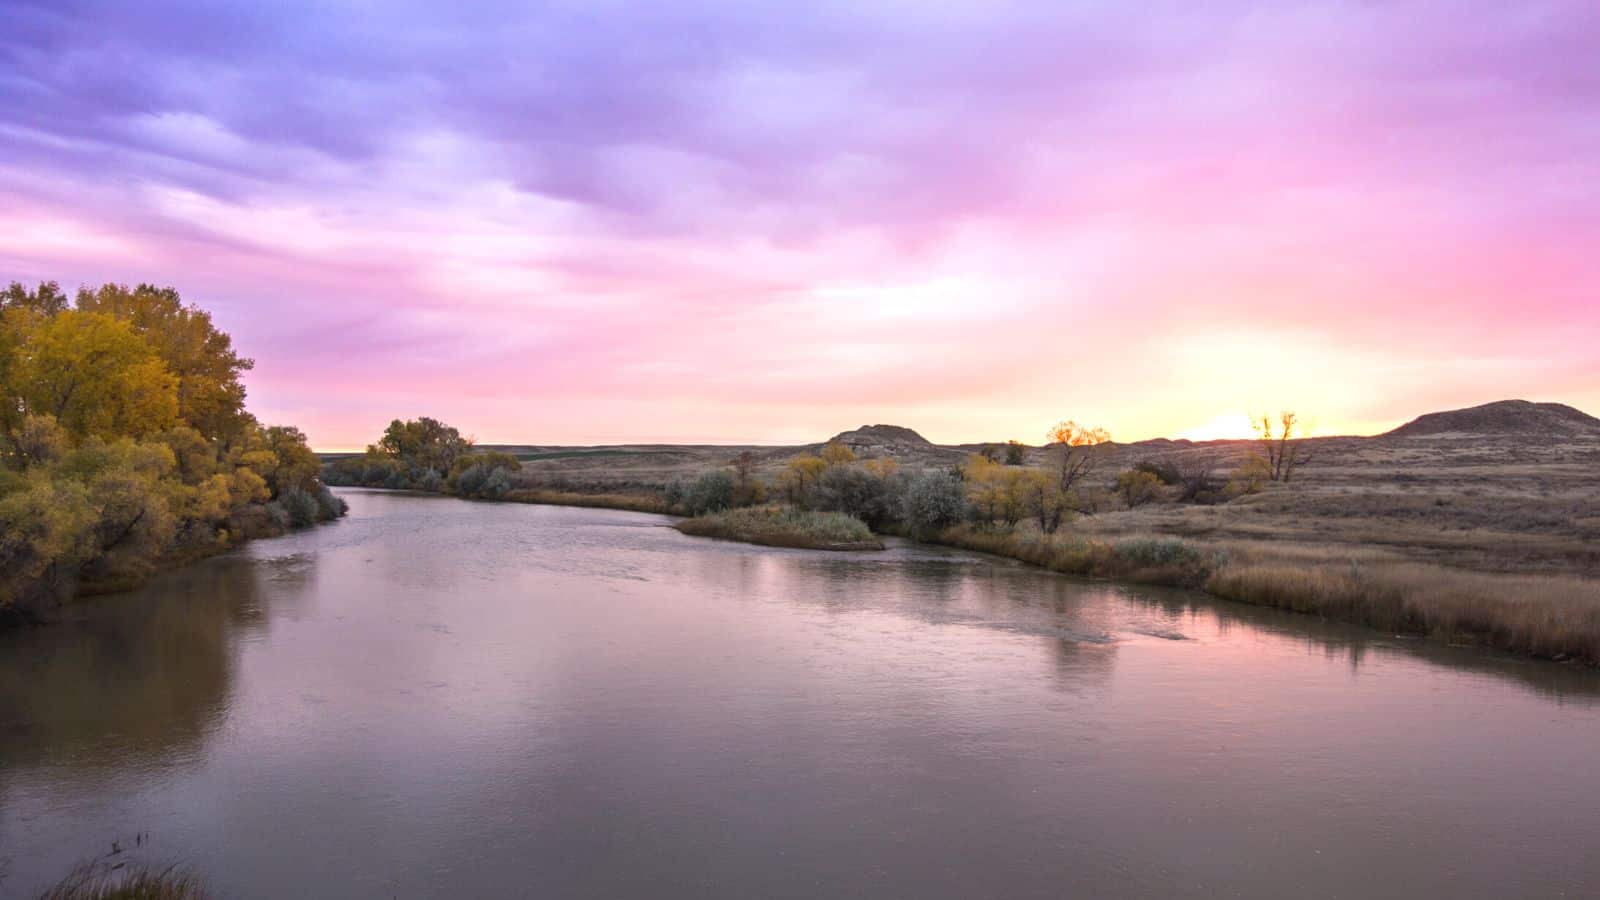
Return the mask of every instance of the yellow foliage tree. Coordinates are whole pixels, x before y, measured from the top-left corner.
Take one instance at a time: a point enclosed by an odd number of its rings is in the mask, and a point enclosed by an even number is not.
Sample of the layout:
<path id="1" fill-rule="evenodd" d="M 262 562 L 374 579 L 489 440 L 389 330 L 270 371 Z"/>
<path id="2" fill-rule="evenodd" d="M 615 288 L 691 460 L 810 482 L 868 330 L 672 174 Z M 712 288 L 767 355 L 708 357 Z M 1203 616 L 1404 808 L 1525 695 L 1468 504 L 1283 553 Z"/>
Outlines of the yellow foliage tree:
<path id="1" fill-rule="evenodd" d="M 14 283 L 0 292 L 0 613 L 21 602 L 25 611 L 41 611 L 85 581 L 126 586 L 153 570 L 155 563 L 226 545 L 235 535 L 261 535 L 340 514 L 342 505 L 319 484 L 320 463 L 297 428 L 262 428 L 243 408 L 244 391 L 238 376 L 252 365 L 233 352 L 230 339 L 212 325 L 209 313 L 181 303 L 175 291 L 142 285 L 132 290 L 116 285 L 80 292 L 74 310 L 54 282 L 30 290 Z"/>
<path id="2" fill-rule="evenodd" d="M 151 435 L 174 424 L 177 418 L 177 382 L 145 340 L 127 324 L 107 314 L 66 311 L 32 325 L 26 338 L 28 349 L 16 367 L 16 386 L 21 406 L 29 413 L 52 416 L 73 438 Z"/>
<path id="3" fill-rule="evenodd" d="M 829 463 L 822 457 L 806 454 L 802 454 L 789 461 L 781 478 L 782 484 L 791 501 L 800 504 L 806 492 L 828 467 Z"/>
<path id="4" fill-rule="evenodd" d="M 820 457 L 829 465 L 842 465 L 853 461 L 857 458 L 855 453 L 847 446 L 836 441 L 830 441 L 821 448 Z"/>
<path id="5" fill-rule="evenodd" d="M 236 433 L 244 424 L 245 391 L 239 376 L 253 367 L 253 361 L 237 356 L 229 336 L 215 327 L 209 313 L 192 305 L 184 305 L 176 290 L 141 284 L 131 290 L 124 285 L 108 284 L 94 290 L 80 290 L 75 301 L 80 311 L 108 314 L 126 323 L 145 339 L 177 380 L 178 417 L 210 440 Z"/>

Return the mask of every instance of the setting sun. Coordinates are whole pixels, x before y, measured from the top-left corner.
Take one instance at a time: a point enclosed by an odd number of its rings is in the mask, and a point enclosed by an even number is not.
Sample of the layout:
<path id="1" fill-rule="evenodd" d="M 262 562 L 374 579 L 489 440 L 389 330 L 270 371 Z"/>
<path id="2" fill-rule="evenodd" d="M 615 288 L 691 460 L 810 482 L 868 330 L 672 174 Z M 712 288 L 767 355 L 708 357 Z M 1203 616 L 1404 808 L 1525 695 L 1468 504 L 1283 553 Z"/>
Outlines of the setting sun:
<path id="1" fill-rule="evenodd" d="M 1199 426 L 1180 432 L 1177 437 L 1195 441 L 1246 439 L 1256 436 L 1251 418 L 1243 413 L 1229 413 L 1217 416 Z"/>

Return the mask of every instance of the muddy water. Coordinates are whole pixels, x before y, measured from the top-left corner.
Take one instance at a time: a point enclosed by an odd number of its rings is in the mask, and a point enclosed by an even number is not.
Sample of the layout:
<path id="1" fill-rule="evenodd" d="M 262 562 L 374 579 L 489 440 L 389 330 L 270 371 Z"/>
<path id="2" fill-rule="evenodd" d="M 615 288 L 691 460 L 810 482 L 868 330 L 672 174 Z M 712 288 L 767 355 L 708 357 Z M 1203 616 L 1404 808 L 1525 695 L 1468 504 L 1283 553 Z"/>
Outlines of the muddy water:
<path id="1" fill-rule="evenodd" d="M 118 857 L 187 864 L 224 897 L 438 897 L 1415 897 L 1594 896 L 1600 875 L 1600 674 L 1404 640 L 1174 592 L 1090 584 L 971 554 L 899 545 L 882 554 L 840 556 L 684 538 L 655 516 L 349 491 L 351 518 L 172 573 L 139 593 L 92 602 L 65 625 L 0 634 L 0 897 L 21 896 L 142 832 L 149 842 Z"/>

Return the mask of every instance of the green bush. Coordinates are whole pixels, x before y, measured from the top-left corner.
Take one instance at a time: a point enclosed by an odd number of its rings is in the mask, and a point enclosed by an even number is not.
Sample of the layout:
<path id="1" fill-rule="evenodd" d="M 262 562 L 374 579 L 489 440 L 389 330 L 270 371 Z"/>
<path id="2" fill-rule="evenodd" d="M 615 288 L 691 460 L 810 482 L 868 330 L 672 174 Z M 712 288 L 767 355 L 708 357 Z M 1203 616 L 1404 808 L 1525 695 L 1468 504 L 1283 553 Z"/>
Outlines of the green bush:
<path id="1" fill-rule="evenodd" d="M 682 504 L 688 515 L 695 516 L 727 509 L 732 506 L 737 485 L 733 473 L 725 470 L 713 470 L 702 474 L 690 485 Z"/>

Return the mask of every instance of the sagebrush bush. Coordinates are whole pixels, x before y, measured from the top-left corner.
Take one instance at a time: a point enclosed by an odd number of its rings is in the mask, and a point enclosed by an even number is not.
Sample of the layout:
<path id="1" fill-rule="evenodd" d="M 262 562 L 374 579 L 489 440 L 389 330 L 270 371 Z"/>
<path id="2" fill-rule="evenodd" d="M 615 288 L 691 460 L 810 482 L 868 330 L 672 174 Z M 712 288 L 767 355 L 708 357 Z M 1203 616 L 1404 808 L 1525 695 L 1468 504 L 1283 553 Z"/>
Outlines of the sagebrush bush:
<path id="1" fill-rule="evenodd" d="M 908 531 L 914 535 L 930 534 L 964 521 L 969 513 L 965 487 L 959 477 L 947 471 L 924 471 L 907 480 L 901 500 L 900 518 Z"/>
<path id="2" fill-rule="evenodd" d="M 686 512 L 692 516 L 696 516 L 727 509 L 732 506 L 736 490 L 736 481 L 733 473 L 725 470 L 713 470 L 702 474 L 690 485 L 683 503 Z"/>
<path id="3" fill-rule="evenodd" d="M 690 491 L 690 483 L 683 475 L 674 475 L 666 484 L 663 489 L 663 499 L 669 509 L 676 510 L 682 509 L 686 504 Z"/>
<path id="4" fill-rule="evenodd" d="M 326 485 L 318 485 L 315 495 L 318 506 L 319 520 L 329 520 L 341 517 L 348 512 L 348 504 L 342 499 L 334 495 Z"/>
<path id="5" fill-rule="evenodd" d="M 1193 545 L 1180 539 L 1170 538 L 1143 538 L 1119 541 L 1114 545 L 1116 554 L 1131 563 L 1138 565 L 1162 566 L 1169 565 L 1202 565 L 1206 555 Z"/>
<path id="6" fill-rule="evenodd" d="M 313 524 L 319 520 L 320 506 L 316 496 L 296 486 L 283 490 L 276 500 L 287 514 L 290 527 L 299 528 Z"/>
<path id="7" fill-rule="evenodd" d="M 880 528 L 898 518 L 900 510 L 900 478 L 884 477 L 863 468 L 844 465 L 834 465 L 825 469 L 808 491 L 805 498 L 806 506 L 815 510 L 844 513 L 865 522 L 869 527 Z"/>

